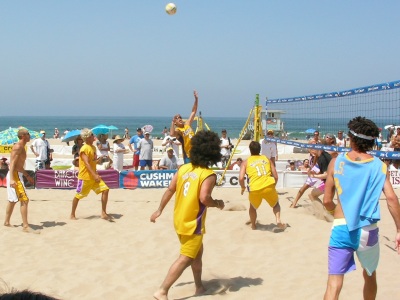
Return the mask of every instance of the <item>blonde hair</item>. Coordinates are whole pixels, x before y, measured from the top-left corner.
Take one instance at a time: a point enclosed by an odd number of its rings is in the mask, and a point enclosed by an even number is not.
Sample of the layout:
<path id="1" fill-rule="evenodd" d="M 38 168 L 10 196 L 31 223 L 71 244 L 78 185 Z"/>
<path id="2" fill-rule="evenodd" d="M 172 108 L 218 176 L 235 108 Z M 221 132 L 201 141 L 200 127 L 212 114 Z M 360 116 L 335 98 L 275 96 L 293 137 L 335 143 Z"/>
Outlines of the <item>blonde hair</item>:
<path id="1" fill-rule="evenodd" d="M 19 128 L 17 135 L 20 140 L 24 134 L 25 135 L 29 133 L 27 129 L 23 128 L 21 128 L 20 130 Z"/>
<path id="2" fill-rule="evenodd" d="M 92 135 L 92 131 L 90 129 L 86 128 L 85 128 L 81 130 L 81 134 L 80 134 L 83 140 L 86 142 L 87 138 L 88 138 Z"/>

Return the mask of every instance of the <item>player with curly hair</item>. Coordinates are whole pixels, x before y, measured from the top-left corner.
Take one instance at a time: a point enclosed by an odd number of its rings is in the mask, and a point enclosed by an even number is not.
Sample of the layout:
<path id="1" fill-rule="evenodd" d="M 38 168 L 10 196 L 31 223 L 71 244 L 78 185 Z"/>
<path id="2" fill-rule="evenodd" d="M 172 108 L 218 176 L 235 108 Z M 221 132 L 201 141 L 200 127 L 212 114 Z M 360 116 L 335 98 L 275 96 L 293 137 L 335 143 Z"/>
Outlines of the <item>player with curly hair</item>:
<path id="1" fill-rule="evenodd" d="M 170 268 L 167 275 L 158 291 L 153 295 L 155 299 L 168 299 L 168 292 L 173 283 L 177 280 L 186 268 L 191 266 L 193 274 L 196 289 L 195 294 L 202 294 L 205 290 L 201 278 L 202 270 L 203 236 L 205 232 L 205 224 L 207 207 L 216 207 L 222 210 L 224 207 L 224 201 L 213 199 L 211 195 L 213 189 L 216 183 L 216 175 L 209 167 L 215 164 L 221 160 L 220 147 L 220 140 L 217 134 L 213 132 L 199 131 L 191 140 L 191 147 L 190 156 L 191 162 L 180 167 L 171 181 L 170 185 L 162 197 L 159 208 L 151 215 L 150 221 L 155 222 L 157 218 L 161 215 L 163 210 L 175 193 L 174 226 L 179 240 L 181 244 L 180 255 Z"/>
<path id="2" fill-rule="evenodd" d="M 362 117 L 356 117 L 348 122 L 351 152 L 342 153 L 332 160 L 329 165 L 325 189 L 324 202 L 325 209 L 333 215 L 334 219 L 328 251 L 328 268 L 329 272 L 327 286 L 324 299 L 338 299 L 344 280 L 344 274 L 355 269 L 354 252 L 356 253 L 363 269 L 364 285 L 363 293 L 364 299 L 375 299 L 377 292 L 376 270 L 379 259 L 379 230 L 377 223 L 380 219 L 380 210 L 379 201 L 382 190 L 386 197 L 388 208 L 394 220 L 396 227 L 395 247 L 400 255 L 400 207 L 398 198 L 394 192 L 387 173 L 387 167 L 380 159 L 369 154 L 366 152 L 373 149 L 375 139 L 379 134 L 379 130 L 373 121 Z M 337 205 L 332 201 L 336 192 L 338 196 Z"/>

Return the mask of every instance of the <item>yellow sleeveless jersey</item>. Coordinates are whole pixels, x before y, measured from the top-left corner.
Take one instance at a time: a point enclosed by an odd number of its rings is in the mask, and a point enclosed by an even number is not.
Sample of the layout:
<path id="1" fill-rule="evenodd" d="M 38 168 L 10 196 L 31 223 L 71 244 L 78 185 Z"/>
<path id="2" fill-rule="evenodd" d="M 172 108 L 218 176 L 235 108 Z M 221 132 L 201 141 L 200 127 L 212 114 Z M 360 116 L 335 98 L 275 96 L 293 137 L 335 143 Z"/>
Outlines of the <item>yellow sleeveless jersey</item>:
<path id="1" fill-rule="evenodd" d="M 205 223 L 207 207 L 203 204 L 201 202 L 199 198 L 201 186 L 204 180 L 208 177 L 214 175 L 214 172 L 210 169 L 198 167 L 194 167 L 191 163 L 183 165 L 178 169 L 178 176 L 175 200 L 174 217 L 174 224 L 177 234 L 187 235 L 200 234 L 205 234 Z"/>
<path id="2" fill-rule="evenodd" d="M 93 145 L 89 145 L 85 144 L 81 147 L 80 152 L 80 154 L 85 153 L 88 158 L 89 162 L 90 165 L 93 170 L 96 170 L 97 158 L 96 149 Z M 80 156 L 79 159 L 79 168 L 78 179 L 85 180 L 93 180 L 93 179 L 88 171 Z"/>
<path id="3" fill-rule="evenodd" d="M 185 124 L 183 128 L 177 127 L 175 129 L 182 133 L 181 134 L 183 139 L 183 147 L 184 157 L 190 157 L 191 144 L 191 140 L 194 135 L 194 132 L 190 126 Z"/>
<path id="4" fill-rule="evenodd" d="M 275 179 L 272 176 L 270 161 L 266 156 L 262 155 L 253 155 L 248 158 L 247 163 L 246 170 L 248 186 L 249 192 L 253 191 L 257 191 L 262 189 L 275 183 Z"/>

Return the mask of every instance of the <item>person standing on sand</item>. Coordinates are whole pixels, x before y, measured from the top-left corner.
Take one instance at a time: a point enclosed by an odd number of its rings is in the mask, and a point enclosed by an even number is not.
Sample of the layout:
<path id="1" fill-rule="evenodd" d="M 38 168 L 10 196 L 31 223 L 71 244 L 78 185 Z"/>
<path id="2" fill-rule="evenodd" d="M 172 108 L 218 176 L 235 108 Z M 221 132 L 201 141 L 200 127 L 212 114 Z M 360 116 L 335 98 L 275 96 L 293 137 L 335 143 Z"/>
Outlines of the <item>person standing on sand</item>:
<path id="1" fill-rule="evenodd" d="M 27 156 L 25 148 L 26 144 L 30 141 L 30 135 L 27 129 L 20 129 L 17 134 L 19 141 L 13 146 L 10 158 L 10 168 L 7 174 L 7 187 L 8 199 L 9 201 L 7 205 L 4 226 L 11 227 L 10 220 L 15 204 L 19 201 L 21 205 L 20 209 L 23 223 L 23 231 L 29 232 L 28 215 L 28 207 L 29 199 L 26 193 L 23 178 L 24 175 L 30 183 L 34 185 L 34 180 L 27 172 L 24 168 L 24 166 Z"/>
<path id="2" fill-rule="evenodd" d="M 375 299 L 377 292 L 376 270 L 379 258 L 379 229 L 376 224 L 380 219 L 380 210 L 379 201 L 382 190 L 387 199 L 387 206 L 396 226 L 395 247 L 400 255 L 400 207 L 399 202 L 390 182 L 390 177 L 387 173 L 387 167 L 381 160 L 366 153 L 373 148 L 375 139 L 379 133 L 378 127 L 371 120 L 361 117 L 356 117 L 348 123 L 351 151 L 347 153 L 342 153 L 329 164 L 324 197 L 324 205 L 327 211 L 333 215 L 334 219 L 328 251 L 328 268 L 329 272 L 327 285 L 324 300 L 338 299 L 343 285 L 344 274 L 355 269 L 354 252 L 356 252 L 363 269 L 364 286 L 363 291 L 363 299 Z M 336 191 L 338 195 L 337 206 L 333 201 Z"/>
<path id="3" fill-rule="evenodd" d="M 221 160 L 220 147 L 220 141 L 217 133 L 206 131 L 200 131 L 191 140 L 192 146 L 190 154 L 191 159 L 191 163 L 181 166 L 171 181 L 170 185 L 162 197 L 159 208 L 151 215 L 150 221 L 155 222 L 158 217 L 162 214 L 163 210 L 175 193 L 174 226 L 181 244 L 180 254 L 178 258 L 171 266 L 166 277 L 157 292 L 153 295 L 155 299 L 162 300 L 168 299 L 168 292 L 172 285 L 181 275 L 186 268 L 191 266 L 196 288 L 196 295 L 202 294 L 206 290 L 202 283 L 201 276 L 202 272 L 203 236 L 205 233 L 205 224 L 207 207 L 216 207 L 222 210 L 224 207 L 224 201 L 213 199 L 211 194 L 216 183 L 216 174 L 208 167 L 215 164 Z"/>
<path id="4" fill-rule="evenodd" d="M 256 141 L 252 141 L 249 146 L 251 156 L 245 161 L 241 165 L 239 176 L 239 180 L 242 196 L 246 188 L 244 182 L 246 174 L 247 175 L 249 198 L 250 203 L 249 212 L 251 227 L 254 231 L 256 228 L 257 210 L 264 198 L 272 208 L 276 218 L 277 225 L 279 229 L 285 229 L 286 225 L 281 222 L 280 213 L 280 206 L 277 192 L 275 187 L 278 180 L 278 176 L 275 167 L 265 155 L 260 155 L 261 147 L 260 143 Z"/>
<path id="5" fill-rule="evenodd" d="M 179 113 L 173 117 L 170 129 L 170 137 L 176 137 L 182 145 L 182 151 L 183 155 L 184 163 L 190 163 L 190 158 L 191 140 L 194 135 L 194 130 L 190 127 L 196 115 L 198 106 L 198 94 L 195 89 L 194 94 L 195 101 L 192 108 L 192 112 L 186 122 L 183 122 L 182 117 Z"/>
<path id="6" fill-rule="evenodd" d="M 101 203 L 102 207 L 101 212 L 101 219 L 110 220 L 111 218 L 106 212 L 106 208 L 107 206 L 109 189 L 97 172 L 96 170 L 97 160 L 96 148 L 93 144 L 95 138 L 90 129 L 85 128 L 81 130 L 81 136 L 85 143 L 82 147 L 79 153 L 79 163 L 78 182 L 75 196 L 72 204 L 71 219 L 75 220 L 77 219 L 75 213 L 79 200 L 87 196 L 92 189 L 97 194 L 101 194 Z"/>

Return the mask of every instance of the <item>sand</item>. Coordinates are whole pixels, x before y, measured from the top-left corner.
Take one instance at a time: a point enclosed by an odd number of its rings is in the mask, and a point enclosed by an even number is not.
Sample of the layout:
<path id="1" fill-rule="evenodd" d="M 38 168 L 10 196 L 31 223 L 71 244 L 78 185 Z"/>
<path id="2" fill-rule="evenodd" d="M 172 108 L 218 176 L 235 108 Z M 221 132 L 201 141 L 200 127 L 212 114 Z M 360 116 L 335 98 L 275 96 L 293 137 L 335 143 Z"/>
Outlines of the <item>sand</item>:
<path id="1" fill-rule="evenodd" d="M 35 233 L 23 233 L 18 203 L 10 221 L 14 226 L 10 228 L 2 226 L 0 230 L 1 244 L 0 277 L 9 287 L 39 291 L 63 299 L 152 299 L 152 295 L 161 283 L 172 263 L 178 257 L 179 245 L 172 225 L 173 200 L 155 224 L 149 221 L 150 215 L 158 206 L 164 189 L 143 189 L 129 190 L 117 189 L 110 191 L 108 211 L 116 221 L 110 222 L 100 219 L 100 199 L 93 193 L 81 201 L 77 209 L 78 220 L 74 221 L 69 218 L 74 190 L 29 190 L 29 222 Z M 216 188 L 213 194 L 214 198 L 226 200 L 226 208 L 222 211 L 215 208 L 208 209 L 203 262 L 203 280 L 209 294 L 195 299 L 322 299 L 327 279 L 327 247 L 331 224 L 315 217 L 306 193 L 298 203 L 303 206 L 296 209 L 288 208 L 298 189 L 279 189 L 283 220 L 289 227 L 283 232 L 276 231 L 271 208 L 264 202 L 258 210 L 258 230 L 253 231 L 245 223 L 249 220 L 247 195 L 240 195 L 240 190 L 235 188 Z M 398 277 L 400 258 L 394 250 L 395 226 L 386 207 L 386 202 L 382 199 L 382 221 L 380 225 L 381 260 L 378 270 L 378 299 L 398 299 L 400 292 Z M 190 299 L 194 294 L 194 285 L 191 270 L 187 269 L 170 290 L 170 299 Z M 362 299 L 362 272 L 357 261 L 358 270 L 346 276 L 341 299 Z M 6 203 L 6 189 L 2 188 L 0 210 L 4 219 Z"/>

